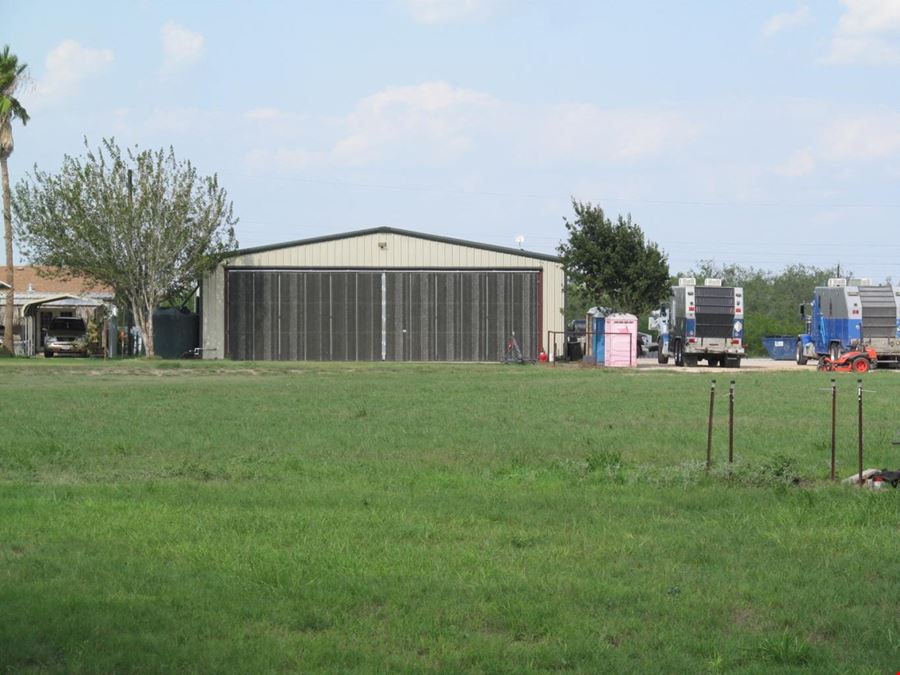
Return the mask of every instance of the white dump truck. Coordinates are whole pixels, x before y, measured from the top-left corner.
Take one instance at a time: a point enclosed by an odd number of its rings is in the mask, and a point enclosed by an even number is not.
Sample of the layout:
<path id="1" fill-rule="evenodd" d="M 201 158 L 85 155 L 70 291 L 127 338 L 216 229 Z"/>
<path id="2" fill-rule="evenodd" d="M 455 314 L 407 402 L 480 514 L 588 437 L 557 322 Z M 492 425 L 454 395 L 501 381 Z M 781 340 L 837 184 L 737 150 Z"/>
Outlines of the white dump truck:
<path id="1" fill-rule="evenodd" d="M 709 366 L 739 367 L 745 352 L 743 342 L 744 316 L 743 288 L 723 286 L 721 279 L 706 279 L 703 285 L 698 285 L 695 278 L 680 278 L 677 286 L 673 287 L 669 303 L 652 312 L 649 321 L 649 329 L 659 331 L 658 346 L 658 362 L 665 365 L 672 356 L 676 366 L 696 366 L 700 360 L 705 360 Z"/>

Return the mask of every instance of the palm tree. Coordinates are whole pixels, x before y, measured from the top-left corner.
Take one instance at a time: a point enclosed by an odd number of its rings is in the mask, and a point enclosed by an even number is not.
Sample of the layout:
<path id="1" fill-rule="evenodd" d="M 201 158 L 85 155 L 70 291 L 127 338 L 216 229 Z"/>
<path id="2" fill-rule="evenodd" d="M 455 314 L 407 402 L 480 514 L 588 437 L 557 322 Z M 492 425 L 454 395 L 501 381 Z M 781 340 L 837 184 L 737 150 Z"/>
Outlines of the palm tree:
<path id="1" fill-rule="evenodd" d="M 22 83 L 27 64 L 19 64 L 16 56 L 10 53 L 9 46 L 5 45 L 0 54 L 0 174 L 2 174 L 2 194 L 8 289 L 6 293 L 3 322 L 5 329 L 3 350 L 12 354 L 14 341 L 13 326 L 15 318 L 14 307 L 14 287 L 13 245 L 11 210 L 11 200 L 7 158 L 12 154 L 14 147 L 11 121 L 18 118 L 24 126 L 29 120 L 29 114 L 14 95 L 17 89 Z"/>

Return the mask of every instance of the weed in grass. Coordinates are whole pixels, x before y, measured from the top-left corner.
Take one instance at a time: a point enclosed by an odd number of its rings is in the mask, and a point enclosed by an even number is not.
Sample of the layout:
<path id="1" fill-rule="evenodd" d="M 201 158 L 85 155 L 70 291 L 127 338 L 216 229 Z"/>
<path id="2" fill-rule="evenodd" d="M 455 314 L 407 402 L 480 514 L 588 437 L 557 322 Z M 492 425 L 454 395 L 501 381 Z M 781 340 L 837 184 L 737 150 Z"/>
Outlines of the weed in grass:
<path id="1" fill-rule="evenodd" d="M 803 666 L 808 665 L 812 657 L 812 648 L 807 642 L 784 631 L 782 636 L 763 638 L 754 650 L 756 656 L 764 662 L 778 665 L 791 666 Z"/>
<path id="2" fill-rule="evenodd" d="M 723 672 L 725 664 L 724 659 L 720 653 L 716 652 L 707 660 L 706 666 L 708 673 L 719 673 Z"/>
<path id="3" fill-rule="evenodd" d="M 587 468 L 588 472 L 604 472 L 608 474 L 618 474 L 622 466 L 622 457 L 621 452 L 614 450 L 599 449 L 591 452 L 586 459 Z"/>
<path id="4" fill-rule="evenodd" d="M 797 483 L 800 479 L 799 472 L 796 459 L 782 454 L 777 454 L 768 458 L 759 466 L 758 475 L 760 481 L 769 481 L 785 483 Z"/>

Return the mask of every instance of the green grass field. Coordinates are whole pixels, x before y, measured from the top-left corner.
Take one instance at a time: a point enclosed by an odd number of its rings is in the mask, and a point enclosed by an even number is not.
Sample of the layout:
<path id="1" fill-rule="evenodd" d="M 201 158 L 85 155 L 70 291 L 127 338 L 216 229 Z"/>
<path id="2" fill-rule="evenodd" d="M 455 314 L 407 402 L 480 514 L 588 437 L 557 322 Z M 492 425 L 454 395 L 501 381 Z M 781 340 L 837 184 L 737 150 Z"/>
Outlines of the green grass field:
<path id="1" fill-rule="evenodd" d="M 900 491 L 872 493 L 827 482 L 830 430 L 828 376 L 814 372 L 736 373 L 736 465 L 726 468 L 727 375 L 719 370 L 714 470 L 704 472 L 709 379 L 706 374 L 499 366 L 56 361 L 6 361 L 0 363 L 0 661 L 3 672 L 589 672 L 896 672 L 900 667 Z M 866 465 L 900 468 L 899 373 L 878 371 L 866 376 Z M 840 375 L 839 476 L 856 468 L 855 376 Z"/>

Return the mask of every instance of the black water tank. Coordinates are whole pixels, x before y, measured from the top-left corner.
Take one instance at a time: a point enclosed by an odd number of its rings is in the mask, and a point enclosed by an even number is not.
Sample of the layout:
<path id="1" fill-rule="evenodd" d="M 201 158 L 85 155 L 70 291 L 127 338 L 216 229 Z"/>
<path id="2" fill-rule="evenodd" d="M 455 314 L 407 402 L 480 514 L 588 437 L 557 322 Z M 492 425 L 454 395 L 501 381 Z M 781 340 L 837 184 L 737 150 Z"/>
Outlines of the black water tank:
<path id="1" fill-rule="evenodd" d="M 580 361 L 583 357 L 583 346 L 580 340 L 576 337 L 569 337 L 566 344 L 566 358 L 570 361 Z"/>
<path id="2" fill-rule="evenodd" d="M 171 308 L 159 308 L 153 312 L 154 344 L 156 355 L 163 358 L 177 358 L 186 352 L 199 346 L 199 316 L 184 308 L 179 309 Z"/>

